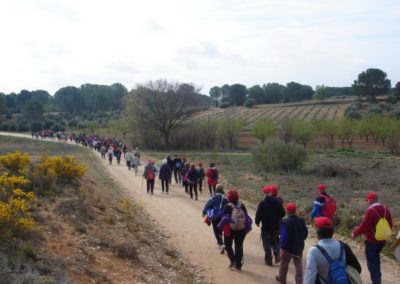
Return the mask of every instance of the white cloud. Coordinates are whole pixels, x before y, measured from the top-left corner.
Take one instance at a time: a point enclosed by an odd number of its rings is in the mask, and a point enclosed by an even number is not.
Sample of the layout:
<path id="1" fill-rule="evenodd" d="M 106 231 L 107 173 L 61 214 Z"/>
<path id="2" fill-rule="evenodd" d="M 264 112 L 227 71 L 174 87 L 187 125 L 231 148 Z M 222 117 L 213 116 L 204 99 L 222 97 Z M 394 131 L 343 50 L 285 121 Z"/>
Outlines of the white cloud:
<path id="1" fill-rule="evenodd" d="M 249 0 L 245 1 L 233 0 L 140 1 L 122 0 L 109 1 L 79 0 L 2 0 L 0 7 L 0 91 L 9 92 L 23 89 L 46 89 L 52 92 L 66 85 L 79 85 L 85 83 L 111 84 L 119 81 L 131 89 L 136 83 L 161 78 L 192 82 L 203 87 L 206 93 L 211 86 L 228 83 L 261 84 L 274 81 L 284 83 L 295 81 L 313 86 L 320 84 L 340 86 L 349 85 L 363 69 L 370 67 L 378 67 L 385 71 L 393 82 L 400 81 L 400 65 L 395 63 L 399 48 L 399 7 L 396 1 L 352 0 Z"/>

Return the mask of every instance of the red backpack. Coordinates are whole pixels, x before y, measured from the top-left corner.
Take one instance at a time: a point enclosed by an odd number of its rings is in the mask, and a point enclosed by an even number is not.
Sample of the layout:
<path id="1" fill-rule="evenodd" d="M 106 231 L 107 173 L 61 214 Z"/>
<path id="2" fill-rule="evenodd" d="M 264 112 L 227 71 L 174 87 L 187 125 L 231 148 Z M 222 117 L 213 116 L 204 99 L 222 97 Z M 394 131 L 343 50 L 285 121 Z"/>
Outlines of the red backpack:
<path id="1" fill-rule="evenodd" d="M 147 180 L 151 180 L 155 179 L 155 176 L 153 171 L 149 166 L 146 171 L 146 178 Z"/>
<path id="2" fill-rule="evenodd" d="M 322 211 L 324 216 L 327 217 L 331 218 L 336 214 L 336 210 L 337 206 L 336 205 L 336 201 L 332 198 L 334 197 L 324 194 L 321 193 L 320 196 L 321 196 L 325 199 L 325 203 Z"/>

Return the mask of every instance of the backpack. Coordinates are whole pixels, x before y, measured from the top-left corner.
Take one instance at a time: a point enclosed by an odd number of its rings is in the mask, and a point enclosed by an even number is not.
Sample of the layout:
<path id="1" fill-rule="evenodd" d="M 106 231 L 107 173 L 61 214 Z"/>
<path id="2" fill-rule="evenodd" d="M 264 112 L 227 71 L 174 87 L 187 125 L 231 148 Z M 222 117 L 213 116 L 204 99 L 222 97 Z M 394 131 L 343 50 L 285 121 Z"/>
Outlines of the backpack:
<path id="1" fill-rule="evenodd" d="M 385 241 L 390 239 L 392 235 L 392 230 L 386 218 L 386 209 L 384 206 L 385 211 L 383 212 L 385 212 L 383 217 L 380 217 L 377 211 L 373 208 L 372 208 L 374 212 L 378 215 L 379 219 L 376 225 L 375 230 L 375 239 L 379 241 Z"/>
<path id="2" fill-rule="evenodd" d="M 181 162 L 179 161 L 177 161 L 175 165 L 175 168 L 179 170 L 181 167 Z"/>
<path id="3" fill-rule="evenodd" d="M 344 248 L 342 243 L 340 243 L 340 254 L 338 259 L 334 260 L 333 260 L 322 246 L 318 245 L 315 246 L 321 251 L 321 252 L 328 262 L 329 263 L 328 278 L 329 279 L 324 280 L 329 284 L 348 284 L 349 280 L 347 275 L 346 266 L 344 262 Z"/>
<path id="4" fill-rule="evenodd" d="M 221 200 L 219 205 L 220 206 L 208 209 L 207 209 L 206 213 L 209 220 L 214 221 L 221 217 L 223 213 L 222 206 L 222 205 L 224 198 L 225 197 L 221 196 Z"/>
<path id="5" fill-rule="evenodd" d="M 323 207 L 323 213 L 324 217 L 327 217 L 332 218 L 336 213 L 336 202 L 332 196 L 321 194 L 321 196 L 325 199 L 325 203 Z"/>
<path id="6" fill-rule="evenodd" d="M 214 180 L 218 180 L 218 173 L 216 169 L 212 169 L 211 172 L 211 178 Z"/>
<path id="7" fill-rule="evenodd" d="M 151 180 L 155 179 L 155 176 L 153 171 L 149 166 L 146 170 L 146 178 L 147 180 Z"/>
<path id="8" fill-rule="evenodd" d="M 231 230 L 238 231 L 244 230 L 246 227 L 246 215 L 242 208 L 241 209 L 241 204 L 239 201 L 238 205 L 231 204 L 232 208 L 231 219 L 231 225 L 230 223 Z"/>

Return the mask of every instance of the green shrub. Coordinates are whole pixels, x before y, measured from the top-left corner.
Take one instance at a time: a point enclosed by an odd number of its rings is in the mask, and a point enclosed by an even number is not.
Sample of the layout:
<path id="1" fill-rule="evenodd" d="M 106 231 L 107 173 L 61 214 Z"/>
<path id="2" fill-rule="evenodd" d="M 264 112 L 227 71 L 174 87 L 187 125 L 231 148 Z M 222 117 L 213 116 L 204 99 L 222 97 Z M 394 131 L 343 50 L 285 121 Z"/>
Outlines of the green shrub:
<path id="1" fill-rule="evenodd" d="M 248 108 L 250 108 L 255 107 L 253 106 L 257 103 L 256 102 L 254 99 L 250 98 L 249 98 L 244 102 L 244 106 Z"/>
<path id="2" fill-rule="evenodd" d="M 5 122 L 2 122 L 0 125 L 0 130 L 3 131 L 8 131 L 9 129 L 9 123 Z"/>
<path id="3" fill-rule="evenodd" d="M 296 170 L 302 167 L 306 159 L 306 152 L 300 145 L 292 143 L 285 143 L 281 140 L 272 138 L 267 140 L 262 144 L 253 147 L 252 152 L 253 159 L 256 165 L 259 169 L 267 171 L 271 171 L 282 170 L 287 172 L 291 171 Z"/>
<path id="4" fill-rule="evenodd" d="M 219 107 L 222 108 L 228 108 L 230 105 L 230 103 L 226 101 L 225 101 L 221 103 Z"/>
<path id="5" fill-rule="evenodd" d="M 368 113 L 369 115 L 373 114 L 377 114 L 382 115 L 383 113 L 381 107 L 380 108 L 379 104 L 369 104 L 368 107 Z"/>
<path id="6" fill-rule="evenodd" d="M 20 132 L 24 132 L 29 130 L 29 125 L 26 121 L 22 121 L 18 123 L 16 129 L 16 130 Z"/>

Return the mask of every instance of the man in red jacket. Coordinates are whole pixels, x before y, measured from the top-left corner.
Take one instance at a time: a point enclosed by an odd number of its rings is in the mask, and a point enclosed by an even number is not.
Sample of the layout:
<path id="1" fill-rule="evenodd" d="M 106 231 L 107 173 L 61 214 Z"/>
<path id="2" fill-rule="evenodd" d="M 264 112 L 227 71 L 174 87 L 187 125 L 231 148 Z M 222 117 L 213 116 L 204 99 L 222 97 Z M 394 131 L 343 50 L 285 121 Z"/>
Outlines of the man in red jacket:
<path id="1" fill-rule="evenodd" d="M 365 251 L 367 263 L 368 270 L 369 270 L 371 279 L 373 284 L 381 284 L 380 257 L 380 253 L 384 246 L 386 242 L 376 240 L 375 235 L 375 229 L 379 219 L 383 217 L 386 218 L 391 228 L 393 228 L 392 218 L 389 210 L 378 202 L 378 197 L 376 193 L 372 192 L 368 194 L 366 200 L 368 202 L 369 206 L 366 211 L 363 219 L 360 225 L 355 228 L 352 235 L 353 238 L 363 234 L 365 238 Z"/>

